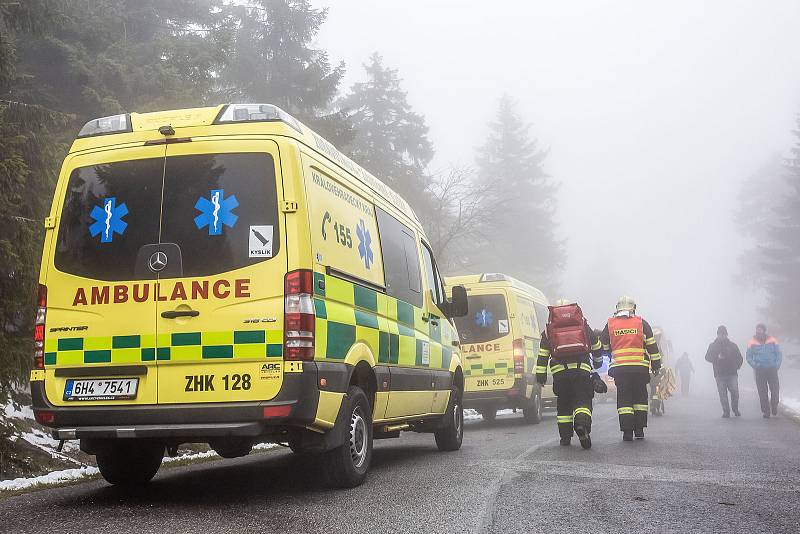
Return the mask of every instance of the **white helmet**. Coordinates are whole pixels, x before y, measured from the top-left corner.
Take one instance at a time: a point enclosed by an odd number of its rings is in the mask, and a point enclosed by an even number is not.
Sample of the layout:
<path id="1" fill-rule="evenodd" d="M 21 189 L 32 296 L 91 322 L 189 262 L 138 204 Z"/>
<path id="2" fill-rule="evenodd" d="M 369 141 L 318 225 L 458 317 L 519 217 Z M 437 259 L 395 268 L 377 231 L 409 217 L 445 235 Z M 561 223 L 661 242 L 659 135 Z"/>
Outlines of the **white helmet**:
<path id="1" fill-rule="evenodd" d="M 562 298 L 560 299 L 559 299 L 555 302 L 554 306 L 558 307 L 560 306 L 564 306 L 572 304 L 572 301 L 568 299 Z"/>
<path id="2" fill-rule="evenodd" d="M 616 305 L 616 312 L 628 312 L 632 314 L 635 313 L 636 308 L 636 304 L 633 298 L 627 295 L 622 295 L 619 299 Z"/>

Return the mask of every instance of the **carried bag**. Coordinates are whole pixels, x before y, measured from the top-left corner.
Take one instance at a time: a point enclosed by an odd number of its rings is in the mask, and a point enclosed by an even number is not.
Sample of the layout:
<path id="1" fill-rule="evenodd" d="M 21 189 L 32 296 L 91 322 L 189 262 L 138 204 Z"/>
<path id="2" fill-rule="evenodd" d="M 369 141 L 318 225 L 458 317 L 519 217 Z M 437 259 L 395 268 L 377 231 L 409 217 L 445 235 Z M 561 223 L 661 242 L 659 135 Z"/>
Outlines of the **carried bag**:
<path id="1" fill-rule="evenodd" d="M 590 345 L 587 333 L 588 327 L 580 306 L 576 303 L 566 305 L 549 307 L 549 317 L 546 330 L 551 349 L 551 357 L 556 360 L 568 359 L 587 354 L 590 350 Z"/>

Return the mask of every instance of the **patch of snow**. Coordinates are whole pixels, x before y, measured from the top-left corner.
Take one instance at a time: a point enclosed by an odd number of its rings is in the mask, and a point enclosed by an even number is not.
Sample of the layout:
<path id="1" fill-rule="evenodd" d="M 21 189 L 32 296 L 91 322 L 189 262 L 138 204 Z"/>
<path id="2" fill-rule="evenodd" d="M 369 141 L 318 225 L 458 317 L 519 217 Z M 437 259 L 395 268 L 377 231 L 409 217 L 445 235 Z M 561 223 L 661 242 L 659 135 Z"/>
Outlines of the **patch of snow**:
<path id="1" fill-rule="evenodd" d="M 19 409 L 15 408 L 14 404 L 10 402 L 3 407 L 4 414 L 8 418 L 21 419 L 34 420 L 34 415 L 31 407 L 25 405 L 21 405 Z"/>
<path id="2" fill-rule="evenodd" d="M 215 451 L 211 450 L 203 452 L 179 454 L 177 457 L 165 457 L 162 463 L 168 464 L 176 461 L 204 459 L 218 456 Z M 278 446 L 276 443 L 260 443 L 253 446 L 253 450 L 267 450 Z"/>
<path id="3" fill-rule="evenodd" d="M 0 481 L 0 491 L 17 491 L 31 488 L 40 485 L 44 485 L 57 484 L 72 480 L 76 480 L 97 474 L 100 471 L 95 467 L 85 466 L 80 468 L 55 471 L 41 476 L 29 478 L 19 478 Z"/>
<path id="4" fill-rule="evenodd" d="M 800 399 L 797 399 L 789 397 L 785 397 L 781 399 L 781 403 L 784 407 L 786 409 L 791 412 L 796 416 L 800 417 Z"/>
<path id="5" fill-rule="evenodd" d="M 464 409 L 464 421 L 479 421 L 483 419 L 479 412 L 473 409 Z M 505 409 L 497 411 L 497 416 L 515 415 L 513 409 Z M 518 409 L 516 413 L 521 415 L 522 411 Z"/>

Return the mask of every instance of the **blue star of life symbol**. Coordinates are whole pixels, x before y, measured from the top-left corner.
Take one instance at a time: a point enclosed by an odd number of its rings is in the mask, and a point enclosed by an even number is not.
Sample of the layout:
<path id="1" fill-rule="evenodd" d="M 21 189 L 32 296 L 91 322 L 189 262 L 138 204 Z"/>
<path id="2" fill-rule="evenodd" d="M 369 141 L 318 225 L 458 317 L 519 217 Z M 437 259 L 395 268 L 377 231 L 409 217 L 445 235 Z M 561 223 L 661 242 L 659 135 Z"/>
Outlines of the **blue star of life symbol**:
<path id="1" fill-rule="evenodd" d="M 476 312 L 475 318 L 475 322 L 478 326 L 483 327 L 487 327 L 492 324 L 493 320 L 493 315 L 489 310 L 483 309 L 477 313 Z"/>
<path id="2" fill-rule="evenodd" d="M 224 190 L 210 190 L 210 198 L 200 197 L 194 207 L 202 213 L 194 218 L 194 222 L 199 230 L 208 225 L 208 235 L 220 235 L 224 225 L 232 228 L 238 220 L 238 216 L 231 211 L 239 205 L 235 195 L 232 195 L 227 198 L 224 197 Z"/>
<path id="3" fill-rule="evenodd" d="M 89 228 L 91 236 L 96 237 L 99 233 L 101 236 L 101 243 L 108 243 L 112 242 L 114 233 L 123 235 L 127 227 L 127 223 L 121 219 L 130 212 L 124 202 L 117 207 L 115 197 L 104 198 L 101 206 L 94 206 L 89 215 L 96 221 Z"/>
<path id="4" fill-rule="evenodd" d="M 365 222 L 362 218 L 356 228 L 357 236 L 359 240 L 358 250 L 360 257 L 364 261 L 366 269 L 370 269 L 370 265 L 374 262 L 374 257 L 371 248 L 371 238 L 369 230 L 365 227 Z"/>

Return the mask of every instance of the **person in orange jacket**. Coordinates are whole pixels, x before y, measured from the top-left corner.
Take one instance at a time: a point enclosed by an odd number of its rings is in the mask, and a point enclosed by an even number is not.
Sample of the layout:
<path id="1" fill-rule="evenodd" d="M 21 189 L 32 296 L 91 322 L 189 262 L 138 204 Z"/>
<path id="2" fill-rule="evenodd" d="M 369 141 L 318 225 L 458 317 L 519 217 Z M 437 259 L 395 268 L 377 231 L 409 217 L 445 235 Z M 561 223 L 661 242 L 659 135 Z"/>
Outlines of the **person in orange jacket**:
<path id="1" fill-rule="evenodd" d="M 647 387 L 651 379 L 650 372 L 657 373 L 661 367 L 661 356 L 652 328 L 648 322 L 636 315 L 636 303 L 630 296 L 622 296 L 617 302 L 615 314 L 608 321 L 600 337 L 604 350 L 610 350 L 612 357 L 608 374 L 614 378 L 617 388 L 617 407 L 620 429 L 623 433 L 623 440 L 644 439 L 644 429 L 647 425 L 648 406 L 648 392 Z"/>

